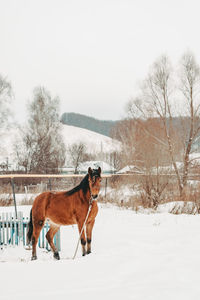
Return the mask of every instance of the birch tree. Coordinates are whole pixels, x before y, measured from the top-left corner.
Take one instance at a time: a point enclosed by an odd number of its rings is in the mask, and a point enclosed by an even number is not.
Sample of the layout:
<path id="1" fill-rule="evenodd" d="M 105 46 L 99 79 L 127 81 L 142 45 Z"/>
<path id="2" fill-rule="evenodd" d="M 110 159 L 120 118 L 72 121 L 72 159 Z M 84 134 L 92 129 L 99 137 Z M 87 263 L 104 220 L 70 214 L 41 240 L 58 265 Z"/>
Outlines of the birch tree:
<path id="1" fill-rule="evenodd" d="M 184 165 L 183 170 L 183 176 L 182 183 L 183 189 L 186 187 L 187 183 L 190 160 L 189 158 L 192 148 L 192 144 L 193 144 L 200 131 L 200 73 L 200 69 L 197 63 L 193 54 L 189 52 L 182 56 L 181 64 L 180 85 L 180 89 L 182 93 L 185 100 L 187 111 L 186 113 L 189 117 L 189 129 L 186 138 L 186 142 L 184 143 L 183 160 Z"/>
<path id="2" fill-rule="evenodd" d="M 199 67 L 195 60 L 194 55 L 188 52 L 189 53 L 184 54 L 180 63 L 180 71 L 177 76 L 180 83 L 179 86 L 174 85 L 174 79 L 171 65 L 168 57 L 164 56 L 160 57 L 153 65 L 147 78 L 144 83 L 141 93 L 140 102 L 140 106 L 138 99 L 129 104 L 129 110 L 132 114 L 137 110 L 147 119 L 151 116 L 159 118 L 163 127 L 164 139 L 158 138 L 155 132 L 153 132 L 147 128 L 144 129 L 147 135 L 150 135 L 158 145 L 162 145 L 163 147 L 168 153 L 176 175 L 180 197 L 183 198 L 187 184 L 190 162 L 189 158 L 193 144 L 200 131 L 199 112 L 200 114 L 200 101 L 199 97 L 200 77 Z M 182 155 L 183 170 L 179 169 L 177 164 L 176 155 L 177 143 L 179 142 L 177 130 L 174 125 L 175 105 L 174 105 L 179 97 L 181 101 L 181 107 L 187 107 L 187 112 L 182 109 L 178 116 L 184 115 L 186 116 L 189 124 L 185 127 L 185 131 L 182 142 L 183 146 L 181 151 Z M 177 97 L 180 90 L 181 92 L 181 96 Z"/>
<path id="3" fill-rule="evenodd" d="M 11 106 L 12 94 L 12 90 L 10 82 L 5 78 L 1 75 L 0 76 L 0 131 L 7 127 L 9 119 L 11 112 Z"/>
<path id="4" fill-rule="evenodd" d="M 11 122 L 11 115 L 12 117 L 11 110 L 11 105 L 13 96 L 12 92 L 12 88 L 10 82 L 5 78 L 1 75 L 0 76 L 0 135 L 2 139 L 3 137 L 3 135 L 7 135 L 7 129 L 8 129 Z M 5 156 L 4 158 L 6 150 L 5 147 L 4 142 L 2 142 L 0 146 L 0 154 L 5 160 Z M 5 168 L 4 167 L 8 168 L 8 159 L 7 157 L 7 162 L 2 162 L 1 168 Z"/>
<path id="5" fill-rule="evenodd" d="M 28 123 L 21 132 L 22 138 L 20 147 L 17 147 L 16 152 L 19 166 L 23 166 L 26 172 L 35 173 L 57 173 L 64 164 L 65 160 L 65 147 L 61 133 L 61 125 L 59 121 L 59 98 L 52 98 L 49 92 L 41 86 L 34 89 L 33 96 L 33 100 L 29 104 L 28 108 L 29 116 Z"/>

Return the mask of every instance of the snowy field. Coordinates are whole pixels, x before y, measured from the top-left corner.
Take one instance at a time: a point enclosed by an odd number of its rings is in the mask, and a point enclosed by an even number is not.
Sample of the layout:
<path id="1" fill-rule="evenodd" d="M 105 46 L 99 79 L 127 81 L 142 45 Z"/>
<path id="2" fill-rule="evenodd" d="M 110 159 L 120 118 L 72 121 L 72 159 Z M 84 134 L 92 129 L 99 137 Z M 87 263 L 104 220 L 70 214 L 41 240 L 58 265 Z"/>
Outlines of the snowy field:
<path id="1" fill-rule="evenodd" d="M 93 233 L 92 254 L 82 258 L 80 246 L 76 259 L 72 260 L 78 237 L 78 232 L 76 226 L 61 227 L 61 261 L 53 260 L 52 253 L 48 253 L 44 250 L 38 248 L 38 261 L 30 261 L 31 251 L 27 251 L 23 247 L 7 248 L 0 251 L 0 299 L 5 300 L 18 299 L 22 300 L 33 299 L 46 299 L 50 300 L 75 299 L 108 299 L 163 300 L 176 299 L 185 300 L 200 299 L 200 215 L 174 215 L 167 213 L 136 213 L 130 210 L 121 209 L 113 206 L 99 205 L 99 211 Z M 18 209 L 23 210 L 25 214 L 29 214 L 30 207 L 23 206 Z M 12 207 L 5 208 L 1 207 L 0 211 L 12 211 Z"/>

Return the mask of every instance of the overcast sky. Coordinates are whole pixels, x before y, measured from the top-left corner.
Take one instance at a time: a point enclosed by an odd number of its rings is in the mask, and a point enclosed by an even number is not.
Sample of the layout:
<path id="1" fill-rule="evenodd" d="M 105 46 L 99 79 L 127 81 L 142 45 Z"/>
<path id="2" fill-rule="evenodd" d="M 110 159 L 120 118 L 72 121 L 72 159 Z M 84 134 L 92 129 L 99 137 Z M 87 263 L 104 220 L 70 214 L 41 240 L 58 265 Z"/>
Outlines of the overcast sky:
<path id="1" fill-rule="evenodd" d="M 14 108 L 18 119 L 24 119 L 27 100 L 31 99 L 33 88 L 39 85 L 46 87 L 53 96 L 59 95 L 61 102 L 61 112 L 74 112 L 81 113 L 101 119 L 119 119 L 125 115 L 124 107 L 128 100 L 135 95 L 138 84 L 147 73 L 150 65 L 162 54 L 167 54 L 176 63 L 184 52 L 189 49 L 195 54 L 198 62 L 200 63 L 200 1 L 194 0 L 74 0 L 0 0 L 0 73 L 11 81 L 15 96 Z"/>

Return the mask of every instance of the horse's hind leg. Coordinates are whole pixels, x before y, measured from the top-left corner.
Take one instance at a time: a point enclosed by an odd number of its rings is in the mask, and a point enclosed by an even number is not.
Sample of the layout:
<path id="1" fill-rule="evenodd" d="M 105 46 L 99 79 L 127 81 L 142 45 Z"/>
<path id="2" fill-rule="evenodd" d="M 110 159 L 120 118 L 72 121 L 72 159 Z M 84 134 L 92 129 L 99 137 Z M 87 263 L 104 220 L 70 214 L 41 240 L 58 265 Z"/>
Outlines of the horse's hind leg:
<path id="1" fill-rule="evenodd" d="M 55 234 L 56 234 L 60 227 L 55 225 L 52 225 L 51 223 L 50 228 L 46 235 L 47 240 L 49 243 L 52 250 L 54 254 L 54 258 L 58 260 L 60 260 L 60 258 L 57 248 L 56 248 L 54 243 L 53 240 Z"/>
<path id="2" fill-rule="evenodd" d="M 43 220 L 39 220 L 41 221 L 35 222 L 33 223 L 33 227 L 32 244 L 32 258 L 30 259 L 35 260 L 37 259 L 36 251 L 36 248 L 38 240 L 41 230 L 42 229 L 44 225 L 44 221 Z"/>

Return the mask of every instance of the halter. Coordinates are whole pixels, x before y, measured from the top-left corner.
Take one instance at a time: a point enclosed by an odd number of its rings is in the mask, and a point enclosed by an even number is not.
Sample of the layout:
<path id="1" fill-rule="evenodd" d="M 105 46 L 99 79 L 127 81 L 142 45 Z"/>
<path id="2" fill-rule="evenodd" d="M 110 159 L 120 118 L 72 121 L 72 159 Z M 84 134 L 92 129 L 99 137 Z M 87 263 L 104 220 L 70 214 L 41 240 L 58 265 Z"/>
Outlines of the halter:
<path id="1" fill-rule="evenodd" d="M 93 198 L 90 186 L 89 178 L 88 180 L 89 186 L 90 197 L 89 204 L 90 206 L 94 200 L 95 202 L 95 198 Z"/>
<path id="2" fill-rule="evenodd" d="M 93 197 L 89 186 L 90 195 L 89 204 L 89 208 L 95 200 L 96 202 L 98 197 L 98 196 L 95 198 L 93 198 Z"/>
<path id="3" fill-rule="evenodd" d="M 74 259 L 75 259 L 78 249 L 81 236 L 83 231 L 88 219 L 92 206 L 92 204 L 95 200 L 96 201 L 92 196 L 91 189 L 90 190 L 90 185 L 89 183 L 89 187 L 90 197 L 88 211 L 83 225 L 81 231 L 79 235 L 79 237 L 76 248 L 73 258 Z"/>
<path id="4" fill-rule="evenodd" d="M 89 188 L 90 196 L 89 205 L 92 204 L 93 200 L 94 202 L 96 198 L 93 198 L 90 186 L 90 180 L 88 177 Z M 101 177 L 97 175 L 93 175 L 93 177 L 98 178 L 96 177 Z M 98 196 L 97 195 L 97 197 L 98 197 Z"/>

